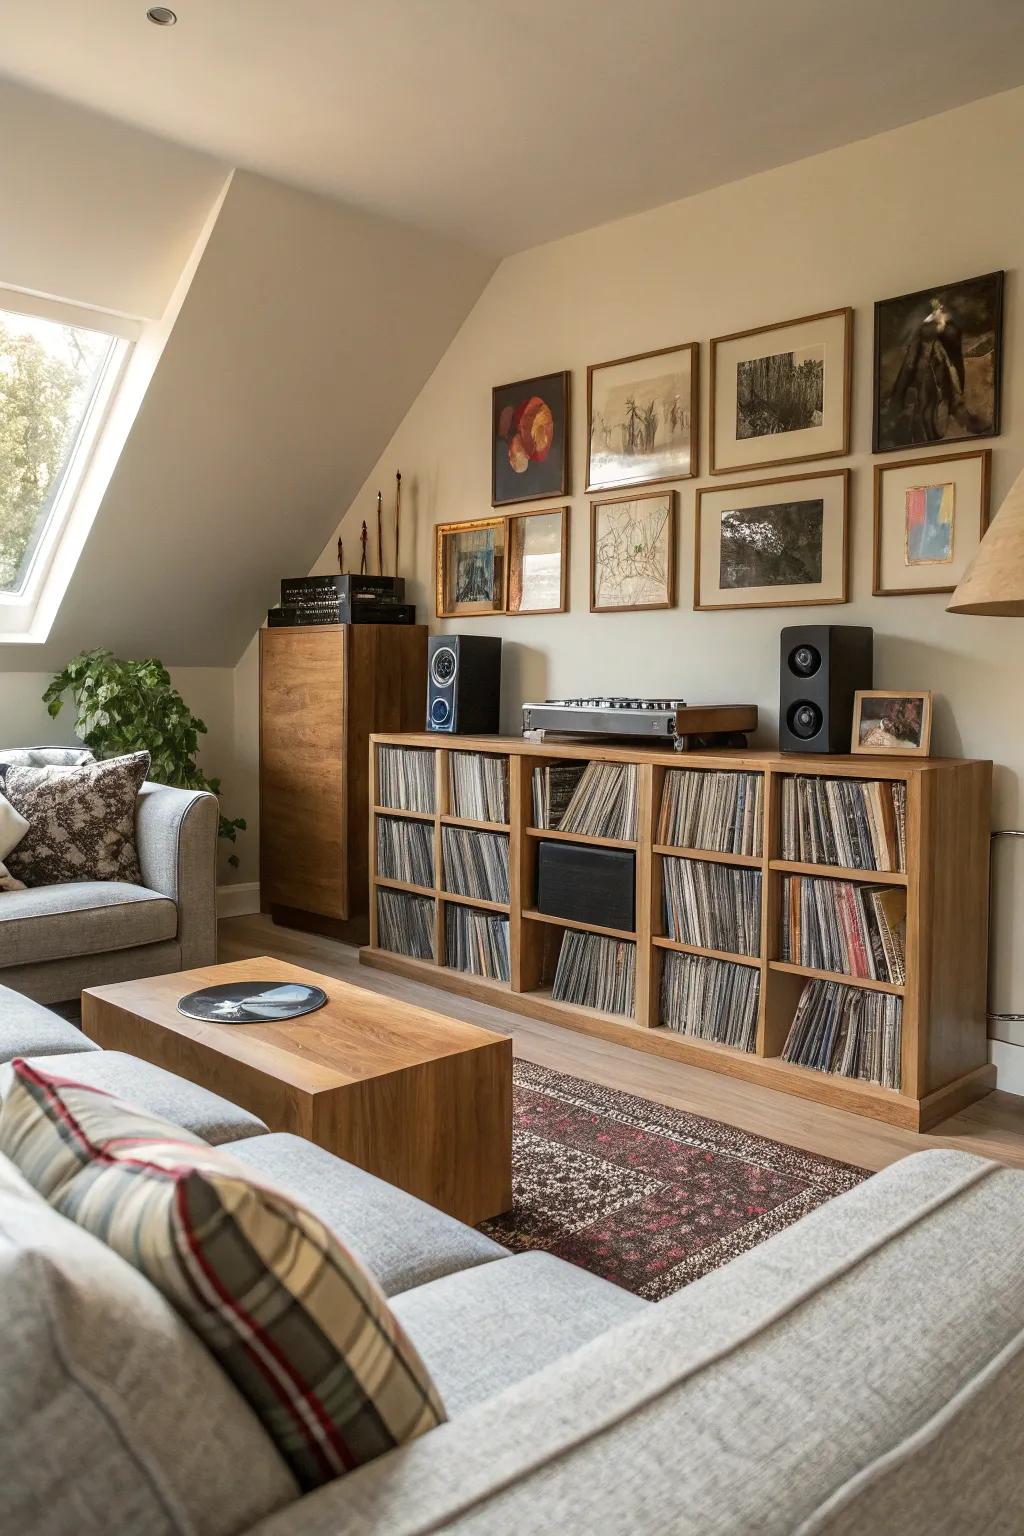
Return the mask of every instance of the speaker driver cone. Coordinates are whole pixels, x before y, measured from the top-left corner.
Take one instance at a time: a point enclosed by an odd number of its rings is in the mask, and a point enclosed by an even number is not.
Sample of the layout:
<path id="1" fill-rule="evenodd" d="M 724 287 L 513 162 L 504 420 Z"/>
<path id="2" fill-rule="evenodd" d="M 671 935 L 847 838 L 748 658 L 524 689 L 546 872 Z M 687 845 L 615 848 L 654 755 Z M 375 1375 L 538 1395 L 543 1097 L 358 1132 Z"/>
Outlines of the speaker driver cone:
<path id="1" fill-rule="evenodd" d="M 821 730 L 823 723 L 822 711 L 815 703 L 800 699 L 790 706 L 787 716 L 788 727 L 793 736 L 801 740 L 812 740 Z"/>
<path id="2" fill-rule="evenodd" d="M 820 669 L 822 662 L 821 653 L 812 645 L 805 643 L 799 645 L 792 650 L 788 658 L 789 669 L 796 675 L 802 677 L 811 677 Z"/>

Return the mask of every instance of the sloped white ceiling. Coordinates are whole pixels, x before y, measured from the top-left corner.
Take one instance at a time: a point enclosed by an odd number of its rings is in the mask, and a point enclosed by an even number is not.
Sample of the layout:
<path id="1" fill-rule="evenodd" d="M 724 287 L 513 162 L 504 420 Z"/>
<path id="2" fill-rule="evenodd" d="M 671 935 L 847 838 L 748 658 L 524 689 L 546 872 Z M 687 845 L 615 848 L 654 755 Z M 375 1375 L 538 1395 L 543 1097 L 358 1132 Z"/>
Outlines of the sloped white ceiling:
<path id="1" fill-rule="evenodd" d="M 276 594 L 279 577 L 307 571 L 484 286 L 494 263 L 472 250 L 248 173 L 234 179 L 46 645 L 4 649 L 4 669 L 49 670 L 83 647 L 105 644 L 126 655 L 159 655 L 169 666 L 234 666 Z M 459 431 L 459 423 L 444 422 L 438 430 Z"/>

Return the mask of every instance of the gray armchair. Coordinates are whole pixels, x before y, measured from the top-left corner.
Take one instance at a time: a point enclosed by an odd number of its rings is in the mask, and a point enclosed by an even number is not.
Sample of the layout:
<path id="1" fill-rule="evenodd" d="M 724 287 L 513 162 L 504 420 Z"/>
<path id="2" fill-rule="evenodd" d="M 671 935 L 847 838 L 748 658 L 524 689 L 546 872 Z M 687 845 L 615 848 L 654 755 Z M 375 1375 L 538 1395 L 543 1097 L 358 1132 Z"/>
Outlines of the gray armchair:
<path id="1" fill-rule="evenodd" d="M 78 882 L 0 893 L 0 983 L 43 1004 L 76 1000 L 84 987 L 183 970 L 213 962 L 216 957 L 216 862 L 218 803 L 214 795 L 147 783 L 140 792 L 135 823 L 143 886 L 112 882 Z"/>

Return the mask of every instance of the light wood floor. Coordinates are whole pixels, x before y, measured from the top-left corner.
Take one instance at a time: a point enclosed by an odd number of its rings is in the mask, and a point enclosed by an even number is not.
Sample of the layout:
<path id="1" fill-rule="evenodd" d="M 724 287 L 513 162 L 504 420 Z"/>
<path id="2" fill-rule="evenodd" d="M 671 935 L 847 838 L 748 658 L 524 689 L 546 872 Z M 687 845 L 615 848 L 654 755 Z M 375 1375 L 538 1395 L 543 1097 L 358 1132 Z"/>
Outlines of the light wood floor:
<path id="1" fill-rule="evenodd" d="M 277 957 L 431 1009 L 440 1014 L 471 1021 L 513 1036 L 515 1054 L 525 1059 L 822 1154 L 875 1170 L 926 1147 L 951 1146 L 1024 1167 L 1024 1098 L 997 1091 L 925 1135 L 917 1135 L 768 1089 L 606 1042 L 360 965 L 357 950 L 334 941 L 275 925 L 264 915 L 223 920 L 220 925 L 220 959 L 225 961 L 263 955 Z"/>

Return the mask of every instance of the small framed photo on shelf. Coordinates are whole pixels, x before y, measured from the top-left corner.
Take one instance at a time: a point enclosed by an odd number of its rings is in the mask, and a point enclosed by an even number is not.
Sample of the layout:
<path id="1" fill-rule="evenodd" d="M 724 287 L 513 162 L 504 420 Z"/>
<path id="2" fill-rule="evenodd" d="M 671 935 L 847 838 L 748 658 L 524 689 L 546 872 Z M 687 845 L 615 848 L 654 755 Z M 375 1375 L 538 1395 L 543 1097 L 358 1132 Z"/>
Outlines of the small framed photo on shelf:
<path id="1" fill-rule="evenodd" d="M 694 606 L 698 610 L 801 606 L 845 603 L 847 599 L 849 469 L 699 489 L 696 496 Z"/>
<path id="2" fill-rule="evenodd" d="M 991 450 L 983 449 L 948 455 L 877 463 L 874 472 L 873 596 L 886 596 L 954 592 L 988 527 L 990 486 Z"/>
<path id="3" fill-rule="evenodd" d="M 851 751 L 855 754 L 927 757 L 930 751 L 932 726 L 932 693 L 927 691 L 903 692 L 879 690 L 858 690 L 855 694 Z"/>
<path id="4" fill-rule="evenodd" d="M 550 509 L 541 509 L 510 514 L 508 518 L 508 577 L 507 610 L 510 615 L 527 615 L 565 612 L 567 608 L 569 506 Z"/>
<path id="5" fill-rule="evenodd" d="M 492 507 L 570 495 L 569 456 L 570 372 L 563 371 L 496 387 L 492 390 Z"/>
<path id="6" fill-rule="evenodd" d="M 667 490 L 591 503 L 590 612 L 633 611 L 670 608 L 675 605 L 675 491 Z"/>
<path id="7" fill-rule="evenodd" d="M 698 474 L 699 412 L 699 343 L 689 343 L 587 367 L 588 445 L 587 491 L 601 492 L 691 478 Z"/>
<path id="8" fill-rule="evenodd" d="M 711 340 L 710 421 L 710 473 L 723 474 L 841 456 L 850 451 L 853 309 L 843 308 Z"/>
<path id="9" fill-rule="evenodd" d="M 506 602 L 506 519 L 501 516 L 459 523 L 439 524 L 435 526 L 436 617 L 469 617 L 504 613 Z"/>

